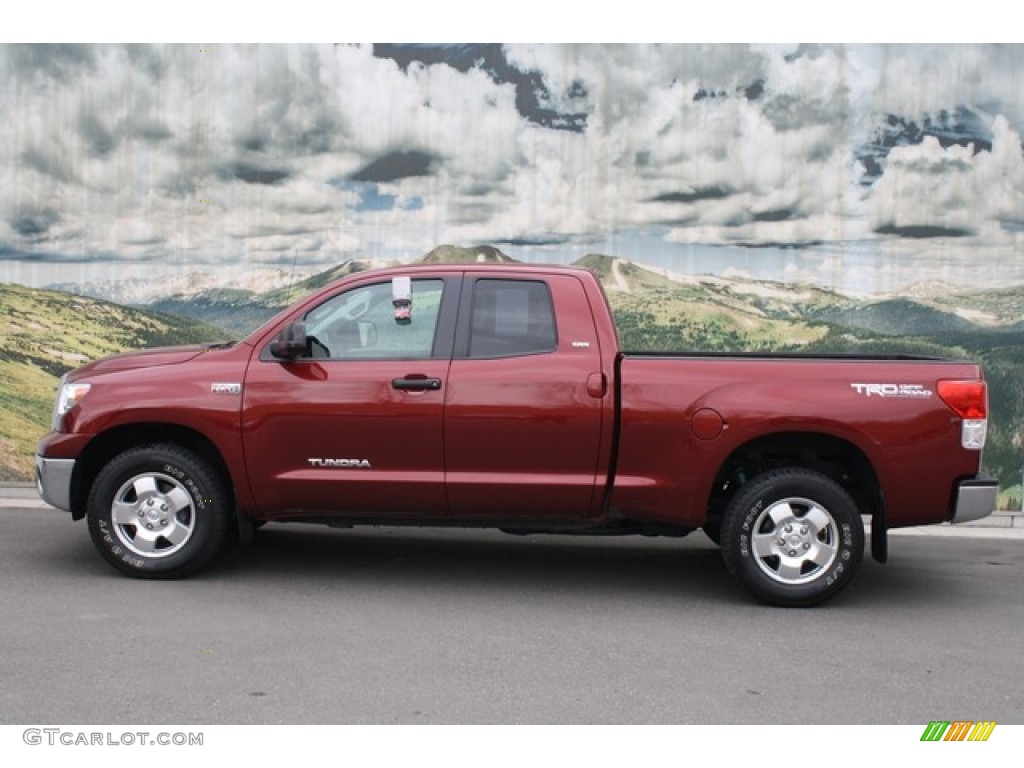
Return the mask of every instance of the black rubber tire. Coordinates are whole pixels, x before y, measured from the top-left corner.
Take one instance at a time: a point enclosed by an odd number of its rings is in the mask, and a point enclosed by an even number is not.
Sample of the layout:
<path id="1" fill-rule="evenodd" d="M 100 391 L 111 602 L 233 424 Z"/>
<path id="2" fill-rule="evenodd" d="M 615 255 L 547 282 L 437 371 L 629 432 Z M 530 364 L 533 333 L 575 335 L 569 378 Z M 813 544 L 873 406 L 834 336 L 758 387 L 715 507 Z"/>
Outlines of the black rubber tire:
<path id="1" fill-rule="evenodd" d="M 743 586 L 768 603 L 789 607 L 809 606 L 833 597 L 851 582 L 863 557 L 864 533 L 860 513 L 852 498 L 840 485 L 821 473 L 801 468 L 784 468 L 763 473 L 741 488 L 730 502 L 722 519 L 721 546 L 726 568 Z"/>
<path id="2" fill-rule="evenodd" d="M 93 542 L 103 557 L 119 571 L 137 578 L 180 578 L 191 574 L 209 562 L 225 540 L 231 515 L 231 500 L 222 477 L 197 454 L 176 445 L 157 444 L 132 448 L 112 458 L 98 474 L 91 487 L 87 502 L 88 527 Z M 154 528 L 145 532 L 143 525 Z M 141 523 L 134 526 L 136 516 Z"/>

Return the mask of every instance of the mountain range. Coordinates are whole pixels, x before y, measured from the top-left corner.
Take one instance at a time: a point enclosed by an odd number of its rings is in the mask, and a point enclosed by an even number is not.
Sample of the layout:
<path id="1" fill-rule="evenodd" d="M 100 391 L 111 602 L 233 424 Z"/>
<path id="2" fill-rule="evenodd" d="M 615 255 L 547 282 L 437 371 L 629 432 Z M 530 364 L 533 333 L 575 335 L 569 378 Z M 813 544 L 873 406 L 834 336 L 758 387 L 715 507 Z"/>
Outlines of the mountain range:
<path id="1" fill-rule="evenodd" d="M 1024 289 L 958 293 L 943 285 L 920 286 L 909 295 L 863 300 L 812 286 L 703 275 L 670 274 L 610 255 L 592 253 L 575 263 L 597 273 L 607 293 L 625 349 L 713 351 L 799 351 L 813 353 L 916 354 L 981 360 L 989 382 L 992 416 L 986 464 L 1007 486 L 1019 483 L 1020 447 L 1024 442 L 1024 390 L 1018 384 L 1024 373 Z M 343 276 L 382 265 L 374 261 L 353 260 L 297 281 L 280 274 L 265 287 L 210 287 L 200 278 L 182 283 L 187 291 L 160 296 L 141 306 L 131 307 L 69 293 L 0 284 L 0 480 L 30 477 L 33 443 L 46 430 L 58 375 L 89 359 L 127 349 L 171 343 L 208 342 L 243 336 L 303 295 Z M 460 247 L 443 244 L 419 259 L 423 263 L 516 263 L 494 246 Z M 142 285 L 134 285 L 135 295 L 146 295 Z M 98 286 L 65 286 L 93 290 Z"/>

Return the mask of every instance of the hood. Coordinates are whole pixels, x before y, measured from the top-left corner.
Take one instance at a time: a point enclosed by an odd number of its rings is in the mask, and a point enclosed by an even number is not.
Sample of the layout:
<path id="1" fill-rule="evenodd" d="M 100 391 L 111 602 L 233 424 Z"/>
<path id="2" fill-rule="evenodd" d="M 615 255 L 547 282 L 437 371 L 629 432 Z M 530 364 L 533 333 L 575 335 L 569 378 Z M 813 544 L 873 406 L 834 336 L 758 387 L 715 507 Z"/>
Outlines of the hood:
<path id="1" fill-rule="evenodd" d="M 147 349 L 120 354 L 94 361 L 83 366 L 68 374 L 68 380 L 74 380 L 82 377 L 116 372 L 138 368 L 180 364 L 193 359 L 205 351 L 211 350 L 209 346 L 196 345 Z"/>

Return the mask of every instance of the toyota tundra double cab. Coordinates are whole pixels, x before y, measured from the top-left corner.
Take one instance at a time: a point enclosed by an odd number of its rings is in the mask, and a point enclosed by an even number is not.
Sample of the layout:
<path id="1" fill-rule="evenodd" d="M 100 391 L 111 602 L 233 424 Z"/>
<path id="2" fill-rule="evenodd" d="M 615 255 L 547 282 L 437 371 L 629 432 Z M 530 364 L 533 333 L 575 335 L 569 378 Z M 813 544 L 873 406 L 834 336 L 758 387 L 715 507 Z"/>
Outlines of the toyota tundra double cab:
<path id="1" fill-rule="evenodd" d="M 67 374 L 60 384 L 51 431 L 37 445 L 37 483 L 44 500 L 87 523 L 98 552 L 120 571 L 137 577 L 185 577 L 211 560 L 231 531 L 246 541 L 262 522 L 489 527 L 517 534 L 634 534 L 679 536 L 701 529 L 720 546 L 727 570 L 752 593 L 773 604 L 798 607 L 826 600 L 851 583 L 862 557 L 868 517 L 872 555 L 884 563 L 888 529 L 978 519 L 993 511 L 998 486 L 980 470 L 987 425 L 987 390 L 978 364 L 935 359 L 622 352 L 609 306 L 596 275 L 582 268 L 518 265 L 424 265 L 360 272 L 318 290 L 237 343 L 154 349 L 98 360 Z"/>

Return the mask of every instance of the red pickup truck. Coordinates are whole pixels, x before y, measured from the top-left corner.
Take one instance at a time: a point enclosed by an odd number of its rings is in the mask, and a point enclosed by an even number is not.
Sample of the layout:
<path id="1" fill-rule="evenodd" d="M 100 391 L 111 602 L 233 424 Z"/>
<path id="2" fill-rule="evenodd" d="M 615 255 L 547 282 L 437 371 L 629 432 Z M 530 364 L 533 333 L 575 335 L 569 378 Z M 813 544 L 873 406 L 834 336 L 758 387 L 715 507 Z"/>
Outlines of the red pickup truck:
<path id="1" fill-rule="evenodd" d="M 87 521 L 92 539 L 106 560 L 127 574 L 143 577 L 183 577 L 210 561 L 230 531 L 247 540 L 262 522 L 496 527 L 511 533 L 684 535 L 701 528 L 720 545 L 728 571 L 756 595 L 778 605 L 809 605 L 832 596 L 852 580 L 865 548 L 863 516 L 870 516 L 872 555 L 885 561 L 887 529 L 980 518 L 994 509 L 998 485 L 979 468 L 987 427 L 987 390 L 977 364 L 930 359 L 622 353 L 608 304 L 596 275 L 584 269 L 514 265 L 429 265 L 357 273 L 317 291 L 236 344 L 147 350 L 96 361 L 67 374 L 61 382 L 50 433 L 38 444 L 37 483 L 44 500 Z"/>

